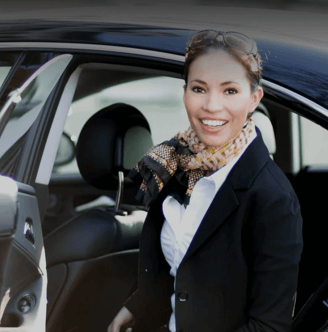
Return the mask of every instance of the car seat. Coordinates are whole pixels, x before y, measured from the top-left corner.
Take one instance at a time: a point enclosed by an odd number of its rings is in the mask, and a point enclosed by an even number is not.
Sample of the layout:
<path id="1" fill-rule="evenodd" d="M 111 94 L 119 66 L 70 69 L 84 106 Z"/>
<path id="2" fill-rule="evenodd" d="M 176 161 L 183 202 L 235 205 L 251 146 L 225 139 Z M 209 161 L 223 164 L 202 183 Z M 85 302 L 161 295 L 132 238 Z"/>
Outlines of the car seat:
<path id="1" fill-rule="evenodd" d="M 258 106 L 255 110 L 252 117 L 253 117 L 256 126 L 260 129 L 262 136 L 263 140 L 269 151 L 270 156 L 273 160 L 274 157 L 273 157 L 276 151 L 276 143 L 275 136 L 272 124 L 270 118 L 270 116 L 265 106 L 261 103 L 260 102 Z"/>
<path id="2" fill-rule="evenodd" d="M 135 108 L 126 104 L 119 103 L 104 108 L 92 116 L 85 124 L 80 134 L 76 149 L 77 162 L 82 176 L 88 184 L 100 189 L 112 190 L 119 187 L 115 208 L 101 206 L 86 211 L 68 221 L 47 235 L 44 240 L 47 261 L 48 287 L 47 332 L 105 330 L 136 282 L 137 278 L 138 251 L 139 239 L 146 213 L 132 206 L 121 205 L 123 185 L 129 188 L 135 185 L 125 177 L 144 153 L 153 145 L 149 125 L 144 116 Z"/>

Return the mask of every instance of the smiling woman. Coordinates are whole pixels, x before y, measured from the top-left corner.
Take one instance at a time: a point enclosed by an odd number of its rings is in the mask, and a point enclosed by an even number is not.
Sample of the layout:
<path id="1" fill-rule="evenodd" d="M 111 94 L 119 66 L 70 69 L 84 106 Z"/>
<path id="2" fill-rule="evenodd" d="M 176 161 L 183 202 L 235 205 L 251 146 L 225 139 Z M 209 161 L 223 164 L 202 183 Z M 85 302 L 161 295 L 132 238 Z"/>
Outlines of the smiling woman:
<path id="1" fill-rule="evenodd" d="M 209 146 L 220 147 L 239 133 L 246 121 L 248 114 L 252 114 L 261 99 L 263 95 L 263 90 L 260 86 L 253 94 L 251 89 L 245 68 L 238 61 L 231 59 L 230 55 L 220 50 L 219 57 L 217 51 L 212 51 L 200 57 L 199 57 L 191 64 L 189 78 L 185 87 L 184 102 L 191 125 L 199 138 L 203 143 Z"/>
<path id="2" fill-rule="evenodd" d="M 143 229 L 140 246 L 138 290 L 129 298 L 108 328 L 108 332 L 132 331 L 202 331 L 206 332 L 219 331 L 253 332 L 258 331 L 286 332 L 290 330 L 295 302 L 298 267 L 303 246 L 302 235 L 302 219 L 297 197 L 287 178 L 270 157 L 259 130 L 255 125 L 252 115 L 263 96 L 263 90 L 259 83 L 261 75 L 261 61 L 255 42 L 246 36 L 235 32 L 222 34 L 211 30 L 197 32 L 191 39 L 186 50 L 186 60 L 184 70 L 185 83 L 183 99 L 190 123 L 188 130 L 179 133 L 170 140 L 151 148 L 137 164 L 130 174 L 131 179 L 142 183 L 137 198 L 150 207 Z"/>

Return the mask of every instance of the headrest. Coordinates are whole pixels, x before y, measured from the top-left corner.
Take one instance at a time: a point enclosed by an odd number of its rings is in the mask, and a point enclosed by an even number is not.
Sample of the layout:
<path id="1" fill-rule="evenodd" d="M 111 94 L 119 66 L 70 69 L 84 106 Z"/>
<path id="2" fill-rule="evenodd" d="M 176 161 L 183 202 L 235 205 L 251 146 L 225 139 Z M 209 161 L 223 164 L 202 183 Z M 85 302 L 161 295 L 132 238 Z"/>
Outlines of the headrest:
<path id="1" fill-rule="evenodd" d="M 123 170 L 125 177 L 147 150 L 153 145 L 149 125 L 145 117 L 135 107 L 122 103 L 117 103 L 104 108 L 92 116 L 85 124 L 80 134 L 76 148 L 76 157 L 78 166 L 81 174 L 87 183 L 99 189 L 113 190 L 117 189 L 118 180 L 117 173 Z M 126 179 L 125 185 L 132 183 Z"/>
<path id="2" fill-rule="evenodd" d="M 269 118 L 266 114 L 268 114 L 268 112 L 263 104 L 260 104 L 253 114 L 252 118 L 253 118 L 256 126 L 260 129 L 264 142 L 268 149 L 271 156 L 275 154 L 276 150 L 276 145 L 275 136 L 272 124 Z"/>

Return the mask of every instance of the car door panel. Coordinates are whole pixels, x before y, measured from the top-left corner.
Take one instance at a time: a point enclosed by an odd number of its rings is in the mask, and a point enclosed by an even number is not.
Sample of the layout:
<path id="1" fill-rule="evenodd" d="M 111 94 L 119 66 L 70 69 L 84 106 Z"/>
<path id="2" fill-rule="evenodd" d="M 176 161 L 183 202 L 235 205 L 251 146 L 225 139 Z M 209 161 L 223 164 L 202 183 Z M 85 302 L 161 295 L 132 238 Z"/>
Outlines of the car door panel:
<path id="1" fill-rule="evenodd" d="M 47 322 L 47 331 L 51 332 L 80 331 L 78 332 L 99 331 L 105 331 L 108 326 L 117 313 L 121 308 L 122 304 L 132 293 L 135 289 L 137 281 L 138 261 L 138 249 L 135 249 L 109 254 L 83 261 L 75 261 L 64 264 L 59 264 L 47 269 L 49 279 L 54 281 L 48 289 L 48 294 L 49 302 Z"/>
<path id="2" fill-rule="evenodd" d="M 2 99 L 2 105 L 1 114 L 8 114 L 0 119 L 0 126 L 3 130 L 0 137 L 0 173 L 0 212 L 0 318 L 0 329 L 15 331 L 45 331 L 46 318 L 47 286 L 46 260 L 44 247 L 38 198 L 34 187 L 30 185 L 35 180 L 30 176 L 36 156 L 34 145 L 30 143 L 38 137 L 37 132 L 42 130 L 46 136 L 45 128 L 39 125 L 40 119 L 45 119 L 51 104 L 48 98 L 56 88 L 63 73 L 72 59 L 71 55 L 66 54 L 55 57 L 51 54 L 39 55 L 35 57 L 30 54 L 23 61 L 25 70 L 19 67 L 12 77 L 15 82 L 10 81 Z M 17 174 L 17 165 L 22 165 L 22 158 L 28 154 L 31 162 L 20 168 Z M 40 66 L 39 62 L 49 60 Z M 9 94 L 10 90 L 14 85 L 15 89 Z M 39 61 L 33 63 L 35 58 Z"/>
<path id="3" fill-rule="evenodd" d="M 0 247 L 1 294 L 0 313 L 1 327 L 16 327 L 19 332 L 36 326 L 45 325 L 45 320 L 38 315 L 39 309 L 45 308 L 45 294 L 47 279 L 45 271 L 45 259 L 41 226 L 37 201 L 34 189 L 26 184 L 19 183 L 12 179 L 4 176 L 0 176 L 0 186 L 1 190 L 0 205 L 0 210 L 7 212 L 0 215 L 0 224 L 7 227 L 1 226 Z"/>

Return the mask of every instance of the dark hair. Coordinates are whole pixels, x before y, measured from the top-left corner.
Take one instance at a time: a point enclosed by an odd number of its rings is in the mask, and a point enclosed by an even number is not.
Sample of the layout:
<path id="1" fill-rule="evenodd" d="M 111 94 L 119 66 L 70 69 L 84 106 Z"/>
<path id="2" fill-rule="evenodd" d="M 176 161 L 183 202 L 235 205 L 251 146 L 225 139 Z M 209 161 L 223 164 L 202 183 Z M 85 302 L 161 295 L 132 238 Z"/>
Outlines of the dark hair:
<path id="1" fill-rule="evenodd" d="M 228 47 L 224 45 L 222 40 L 217 40 L 212 44 L 203 46 L 192 49 L 186 55 L 186 59 L 184 65 L 182 77 L 187 85 L 189 69 L 192 62 L 200 56 L 208 53 L 212 50 L 222 50 L 230 54 L 240 63 L 243 65 L 246 71 L 248 79 L 249 79 L 251 88 L 251 92 L 254 93 L 260 85 L 260 80 L 262 77 L 262 60 L 258 52 L 255 57 L 251 54 L 246 54 L 232 48 Z"/>

